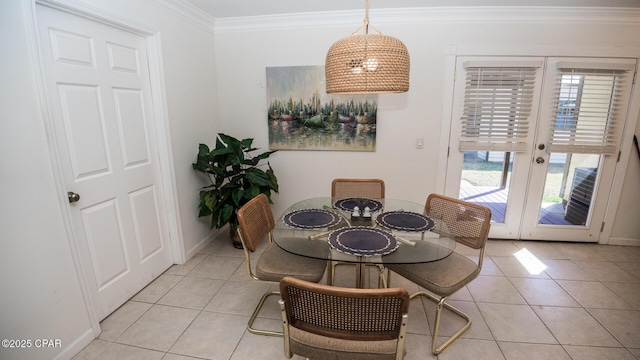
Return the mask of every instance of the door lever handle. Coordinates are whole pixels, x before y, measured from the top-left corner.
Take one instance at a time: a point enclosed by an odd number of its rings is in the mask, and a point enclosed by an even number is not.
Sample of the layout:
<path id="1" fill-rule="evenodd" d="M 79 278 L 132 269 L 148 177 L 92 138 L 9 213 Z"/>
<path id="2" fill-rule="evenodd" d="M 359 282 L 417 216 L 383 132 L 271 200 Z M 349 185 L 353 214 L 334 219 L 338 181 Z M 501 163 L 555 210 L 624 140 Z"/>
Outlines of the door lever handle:
<path id="1" fill-rule="evenodd" d="M 73 203 L 79 201 L 80 199 L 80 195 L 76 193 L 72 192 L 68 192 L 67 195 L 68 195 L 68 199 L 69 203 Z"/>

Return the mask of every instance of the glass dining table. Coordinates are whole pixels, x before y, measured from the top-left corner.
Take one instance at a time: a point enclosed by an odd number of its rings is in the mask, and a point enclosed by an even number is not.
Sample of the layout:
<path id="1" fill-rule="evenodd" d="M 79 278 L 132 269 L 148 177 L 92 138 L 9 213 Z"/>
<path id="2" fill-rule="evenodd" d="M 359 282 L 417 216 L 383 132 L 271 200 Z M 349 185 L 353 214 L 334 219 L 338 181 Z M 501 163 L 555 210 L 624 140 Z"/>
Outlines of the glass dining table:
<path id="1" fill-rule="evenodd" d="M 353 198 L 337 199 L 329 197 L 317 197 L 303 200 L 292 205 L 277 220 L 273 235 L 274 242 L 285 251 L 305 257 L 355 264 L 357 268 L 356 287 L 365 287 L 365 265 L 373 264 L 377 265 L 407 263 L 420 263 L 438 261 L 448 256 L 454 251 L 456 242 L 447 232 L 444 222 L 433 215 L 425 216 L 425 205 L 398 199 L 373 199 Z M 333 266 L 328 266 L 328 278 L 332 278 Z"/>

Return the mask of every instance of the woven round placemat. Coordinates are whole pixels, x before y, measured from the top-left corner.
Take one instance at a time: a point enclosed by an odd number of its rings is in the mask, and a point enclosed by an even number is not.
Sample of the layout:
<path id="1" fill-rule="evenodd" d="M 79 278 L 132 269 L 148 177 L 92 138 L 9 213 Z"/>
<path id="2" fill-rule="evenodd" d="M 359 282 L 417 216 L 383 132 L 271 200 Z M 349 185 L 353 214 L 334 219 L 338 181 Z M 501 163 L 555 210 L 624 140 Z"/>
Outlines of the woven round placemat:
<path id="1" fill-rule="evenodd" d="M 339 229 L 333 232 L 328 236 L 328 241 L 330 246 L 338 251 L 349 254 L 363 256 L 386 255 L 391 253 L 397 249 L 399 245 L 392 234 L 383 230 L 375 228 L 363 226 L 356 226 Z"/>
<path id="2" fill-rule="evenodd" d="M 361 198 L 343 198 L 345 199 L 340 199 L 334 202 L 334 207 L 341 210 L 351 212 L 353 211 L 355 206 L 359 207 L 360 211 L 363 211 L 365 207 L 369 207 L 370 211 L 374 212 L 382 209 L 383 204 L 379 201 L 371 199 Z"/>
<path id="3" fill-rule="evenodd" d="M 337 214 L 330 211 L 319 209 L 301 209 L 288 213 L 283 216 L 283 220 L 285 224 L 291 227 L 301 229 L 318 229 L 325 228 L 336 225 L 341 221 L 341 217 Z"/>
<path id="4" fill-rule="evenodd" d="M 421 232 L 429 230 L 433 228 L 435 224 L 433 220 L 419 213 L 402 211 L 391 211 L 379 214 L 376 218 L 377 223 L 382 226 L 393 230 L 413 232 Z"/>

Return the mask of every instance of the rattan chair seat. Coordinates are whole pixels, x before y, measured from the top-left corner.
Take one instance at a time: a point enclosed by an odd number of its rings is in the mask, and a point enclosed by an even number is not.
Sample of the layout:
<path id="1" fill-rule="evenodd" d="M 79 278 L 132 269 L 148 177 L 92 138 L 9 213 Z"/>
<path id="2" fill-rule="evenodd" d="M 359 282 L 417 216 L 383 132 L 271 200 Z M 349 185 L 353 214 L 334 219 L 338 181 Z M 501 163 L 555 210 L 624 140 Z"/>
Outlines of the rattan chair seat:
<path id="1" fill-rule="evenodd" d="M 433 292 L 442 296 L 448 296 L 454 293 L 463 287 L 480 274 L 480 269 L 476 263 L 468 258 L 457 253 L 453 253 L 446 258 L 435 262 L 415 264 L 392 264 L 386 265 L 390 270 L 423 287 L 429 291 Z"/>
<path id="2" fill-rule="evenodd" d="M 304 257 L 292 254 L 282 249 L 274 243 L 270 243 L 259 258 L 256 264 L 256 276 L 261 280 L 265 281 L 278 282 L 286 276 L 290 276 L 312 282 L 318 282 L 323 278 L 326 268 L 326 260 L 321 260 Z"/>

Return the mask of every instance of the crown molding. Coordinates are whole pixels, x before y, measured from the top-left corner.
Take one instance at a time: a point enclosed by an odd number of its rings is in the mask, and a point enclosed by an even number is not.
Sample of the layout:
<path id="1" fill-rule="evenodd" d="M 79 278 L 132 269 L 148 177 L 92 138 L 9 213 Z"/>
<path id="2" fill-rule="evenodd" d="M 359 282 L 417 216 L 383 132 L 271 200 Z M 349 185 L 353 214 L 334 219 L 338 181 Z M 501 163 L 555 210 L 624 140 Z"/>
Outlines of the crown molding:
<path id="1" fill-rule="evenodd" d="M 151 3 L 169 10 L 179 15 L 200 27 L 210 32 L 214 32 L 215 19 L 208 14 L 184 0 L 150 0 Z"/>
<path id="2" fill-rule="evenodd" d="M 635 25 L 640 24 L 640 8 L 574 7 L 555 7 L 551 6 L 539 7 L 534 6 L 520 7 L 488 6 L 476 7 L 463 7 L 403 8 L 370 10 L 369 18 L 371 24 L 395 24 L 472 23 L 481 24 L 504 23 L 594 23 L 628 24 Z M 221 18 L 215 19 L 214 28 L 215 33 L 290 29 L 316 27 L 345 26 L 353 25 L 354 29 L 361 24 L 364 18 L 364 10 L 350 11 L 302 13 L 228 18 Z"/>

